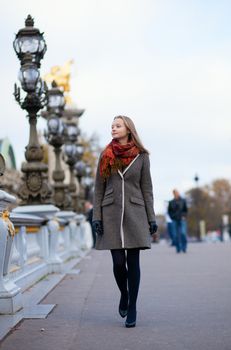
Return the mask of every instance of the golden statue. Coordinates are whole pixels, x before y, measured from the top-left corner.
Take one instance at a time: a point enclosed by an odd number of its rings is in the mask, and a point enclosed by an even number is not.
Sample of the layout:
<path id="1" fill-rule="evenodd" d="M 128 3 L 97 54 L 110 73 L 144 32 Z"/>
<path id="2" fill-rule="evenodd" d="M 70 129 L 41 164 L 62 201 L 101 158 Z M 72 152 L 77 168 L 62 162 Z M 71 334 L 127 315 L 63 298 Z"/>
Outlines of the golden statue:
<path id="1" fill-rule="evenodd" d="M 72 100 L 69 93 L 70 91 L 70 84 L 71 66 L 74 62 L 73 60 L 69 60 L 62 66 L 53 66 L 50 71 L 50 73 L 46 74 L 43 78 L 46 82 L 51 83 L 53 82 L 51 81 L 55 81 L 57 85 L 63 89 L 65 97 L 66 104 L 70 105 L 73 104 Z"/>

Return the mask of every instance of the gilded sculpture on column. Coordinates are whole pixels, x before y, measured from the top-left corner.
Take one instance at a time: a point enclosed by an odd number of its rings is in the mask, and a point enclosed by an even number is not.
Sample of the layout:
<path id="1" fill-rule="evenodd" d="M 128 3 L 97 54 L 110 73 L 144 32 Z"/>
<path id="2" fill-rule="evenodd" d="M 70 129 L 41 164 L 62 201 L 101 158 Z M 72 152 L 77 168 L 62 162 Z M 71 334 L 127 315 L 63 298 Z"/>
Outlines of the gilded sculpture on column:
<path id="1" fill-rule="evenodd" d="M 69 93 L 70 91 L 70 85 L 71 69 L 71 65 L 75 62 L 72 60 L 68 60 L 70 61 L 65 62 L 63 66 L 59 66 L 57 65 L 52 67 L 50 71 L 50 73 L 48 73 L 44 76 L 44 80 L 49 83 L 51 83 L 54 81 L 56 82 L 57 86 L 62 88 L 65 94 L 65 100 L 66 104 L 70 105 L 74 104 L 71 98 Z"/>

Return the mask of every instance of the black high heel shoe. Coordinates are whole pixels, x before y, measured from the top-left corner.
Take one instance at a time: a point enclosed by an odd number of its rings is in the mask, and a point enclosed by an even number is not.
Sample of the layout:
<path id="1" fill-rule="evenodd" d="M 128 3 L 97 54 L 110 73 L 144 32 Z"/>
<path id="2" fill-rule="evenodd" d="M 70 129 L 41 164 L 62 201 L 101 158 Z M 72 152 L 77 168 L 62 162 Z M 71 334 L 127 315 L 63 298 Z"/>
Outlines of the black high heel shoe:
<path id="1" fill-rule="evenodd" d="M 122 318 L 123 318 L 127 316 L 128 310 L 123 310 L 119 308 L 119 313 Z"/>
<path id="2" fill-rule="evenodd" d="M 131 328 L 136 326 L 136 318 L 137 314 L 136 310 L 128 310 L 128 313 L 127 318 L 125 324 L 126 328 Z"/>
<path id="3" fill-rule="evenodd" d="M 119 306 L 119 313 L 122 318 L 126 317 L 128 313 L 128 299 L 127 295 L 126 297 L 124 297 L 121 295 Z"/>

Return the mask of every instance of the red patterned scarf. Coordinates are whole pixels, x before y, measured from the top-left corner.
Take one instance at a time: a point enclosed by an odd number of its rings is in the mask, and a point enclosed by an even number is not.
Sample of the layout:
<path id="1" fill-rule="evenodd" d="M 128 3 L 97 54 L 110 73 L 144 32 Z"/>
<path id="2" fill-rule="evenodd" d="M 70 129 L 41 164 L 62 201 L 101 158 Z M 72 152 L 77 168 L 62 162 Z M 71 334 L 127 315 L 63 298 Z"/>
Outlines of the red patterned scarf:
<path id="1" fill-rule="evenodd" d="M 118 170 L 122 170 L 123 166 L 128 166 L 133 159 L 140 153 L 140 151 L 133 141 L 130 142 L 124 145 L 122 145 L 117 141 L 113 139 L 107 146 L 103 152 L 102 155 L 100 166 L 100 175 L 105 178 L 109 177 L 112 173 L 114 173 Z"/>

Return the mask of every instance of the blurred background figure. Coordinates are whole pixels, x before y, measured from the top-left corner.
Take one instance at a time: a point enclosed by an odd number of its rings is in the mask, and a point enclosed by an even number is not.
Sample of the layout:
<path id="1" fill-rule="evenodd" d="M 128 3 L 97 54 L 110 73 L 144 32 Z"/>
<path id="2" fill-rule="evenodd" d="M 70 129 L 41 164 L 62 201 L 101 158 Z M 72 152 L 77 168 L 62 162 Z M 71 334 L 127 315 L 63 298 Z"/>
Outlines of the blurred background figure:
<path id="1" fill-rule="evenodd" d="M 187 249 L 187 229 L 186 216 L 188 211 L 187 207 L 186 200 L 181 197 L 178 190 L 174 188 L 173 192 L 174 198 L 169 202 L 168 209 L 168 213 L 172 221 L 172 225 L 175 247 L 176 245 L 176 252 L 178 253 L 182 252 L 186 253 Z"/>
<path id="2" fill-rule="evenodd" d="M 175 231 L 173 227 L 173 223 L 172 220 L 169 215 L 168 212 L 165 214 L 165 218 L 167 227 L 167 231 L 170 241 L 170 246 L 175 246 L 175 234 L 174 236 Z"/>
<path id="3" fill-rule="evenodd" d="M 165 231 L 167 235 L 166 238 L 167 239 L 170 241 L 170 246 L 174 246 L 175 245 L 175 241 L 173 225 L 172 220 L 169 215 L 168 212 L 169 201 L 165 200 L 167 201 L 164 201 L 165 212 L 164 216 L 166 229 Z"/>
<path id="4" fill-rule="evenodd" d="M 92 228 L 92 222 L 93 210 L 93 206 L 91 202 L 90 201 L 86 201 L 85 204 L 85 212 L 86 220 L 90 223 L 92 231 L 93 243 L 93 248 L 95 247 L 96 237 L 96 236 L 93 229 Z"/>

